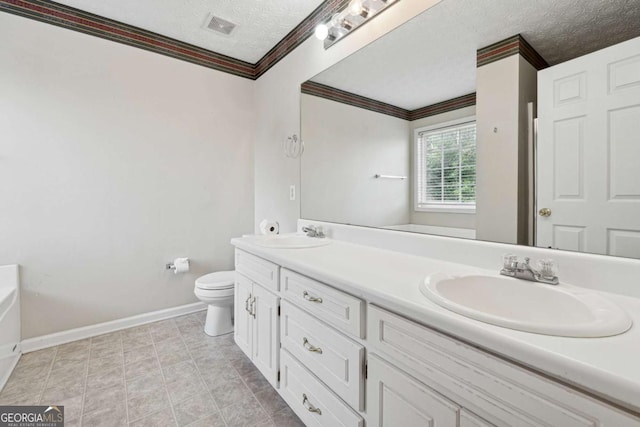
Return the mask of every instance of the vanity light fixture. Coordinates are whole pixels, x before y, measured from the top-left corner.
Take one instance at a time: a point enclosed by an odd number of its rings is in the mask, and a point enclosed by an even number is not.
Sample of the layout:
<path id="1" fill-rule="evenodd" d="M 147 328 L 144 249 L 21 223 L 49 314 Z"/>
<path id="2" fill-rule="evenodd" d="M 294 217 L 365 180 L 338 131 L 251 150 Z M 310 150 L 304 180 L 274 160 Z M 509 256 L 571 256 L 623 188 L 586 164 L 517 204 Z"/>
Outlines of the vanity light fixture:
<path id="1" fill-rule="evenodd" d="M 315 29 L 315 35 L 319 40 L 324 41 L 324 47 L 326 49 L 352 32 L 392 4 L 397 3 L 398 0 L 351 0 L 345 9 L 340 12 L 333 15 L 329 21 L 318 25 Z"/>

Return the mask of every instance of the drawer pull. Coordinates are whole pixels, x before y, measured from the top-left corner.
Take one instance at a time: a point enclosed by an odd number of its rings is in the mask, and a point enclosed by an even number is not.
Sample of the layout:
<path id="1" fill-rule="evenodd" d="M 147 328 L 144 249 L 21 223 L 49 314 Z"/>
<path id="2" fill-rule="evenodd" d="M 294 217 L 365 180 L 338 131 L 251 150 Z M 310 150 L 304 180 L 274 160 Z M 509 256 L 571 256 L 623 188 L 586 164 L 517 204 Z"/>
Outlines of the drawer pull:
<path id="1" fill-rule="evenodd" d="M 251 303 L 251 307 L 250 314 L 255 320 L 256 317 L 256 310 L 255 306 L 256 302 L 256 298 L 257 297 L 253 296 L 250 302 Z"/>
<path id="2" fill-rule="evenodd" d="M 249 302 L 252 297 L 250 293 L 249 295 L 245 301 L 245 311 L 246 311 L 251 314 L 251 312 L 249 308 Z"/>
<path id="3" fill-rule="evenodd" d="M 303 340 L 303 347 L 309 351 L 311 352 L 315 352 L 321 354 L 322 354 L 322 349 L 319 347 L 318 347 L 311 345 L 306 337 L 304 337 Z"/>
<path id="4" fill-rule="evenodd" d="M 322 415 L 322 413 L 321 409 L 316 407 L 310 403 L 306 395 L 307 394 L 303 394 L 303 399 L 302 403 L 309 412 L 313 412 Z"/>
<path id="5" fill-rule="evenodd" d="M 318 297 L 314 297 L 310 295 L 309 294 L 307 291 L 304 291 L 303 294 L 303 298 L 308 301 L 312 302 L 321 303 L 323 302 L 322 298 Z"/>

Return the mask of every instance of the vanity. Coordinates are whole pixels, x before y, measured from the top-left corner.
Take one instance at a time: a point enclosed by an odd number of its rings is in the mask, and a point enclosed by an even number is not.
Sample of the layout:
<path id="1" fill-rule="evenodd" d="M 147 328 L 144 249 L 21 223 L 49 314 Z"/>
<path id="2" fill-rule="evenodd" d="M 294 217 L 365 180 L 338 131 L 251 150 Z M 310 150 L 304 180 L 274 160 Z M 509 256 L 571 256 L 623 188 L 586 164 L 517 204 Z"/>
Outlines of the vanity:
<path id="1" fill-rule="evenodd" d="M 432 303 L 418 289 L 423 278 L 435 273 L 476 273 L 494 276 L 498 273 L 455 263 L 326 238 L 322 246 L 294 249 L 282 248 L 262 235 L 231 240 L 236 247 L 235 341 L 307 426 L 325 426 L 597 426 L 640 426 L 640 371 L 637 366 L 623 364 L 623 360 L 640 360 L 639 333 L 637 326 L 615 337 L 586 339 L 545 336 L 512 330 L 469 319 Z M 610 296 L 639 322 L 640 299 Z"/>

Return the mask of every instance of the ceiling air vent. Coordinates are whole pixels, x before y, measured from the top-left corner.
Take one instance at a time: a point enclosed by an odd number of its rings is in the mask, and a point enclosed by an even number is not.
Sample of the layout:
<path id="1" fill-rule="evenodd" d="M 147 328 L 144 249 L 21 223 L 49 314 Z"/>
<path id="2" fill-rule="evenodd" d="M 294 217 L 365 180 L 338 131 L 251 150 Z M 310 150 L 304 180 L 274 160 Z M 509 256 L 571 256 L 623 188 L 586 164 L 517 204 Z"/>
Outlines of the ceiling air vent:
<path id="1" fill-rule="evenodd" d="M 206 24 L 206 28 L 213 31 L 226 35 L 230 35 L 236 27 L 236 24 L 233 23 L 216 16 L 210 15 L 208 19 Z"/>

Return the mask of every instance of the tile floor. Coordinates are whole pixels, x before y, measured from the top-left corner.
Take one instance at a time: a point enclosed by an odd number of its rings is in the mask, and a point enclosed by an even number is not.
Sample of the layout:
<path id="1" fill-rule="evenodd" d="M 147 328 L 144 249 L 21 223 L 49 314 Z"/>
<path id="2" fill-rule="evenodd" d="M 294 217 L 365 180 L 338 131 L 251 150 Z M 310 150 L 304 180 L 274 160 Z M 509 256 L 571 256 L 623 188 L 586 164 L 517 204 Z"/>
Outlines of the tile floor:
<path id="1" fill-rule="evenodd" d="M 203 334 L 204 311 L 194 314 L 141 326 L 26 354 L 22 357 L 7 384 L 0 394 L 0 405 L 59 404 L 65 407 L 66 426 L 198 426 L 278 426 L 305 426 L 234 343 L 232 334 L 213 338 Z"/>

